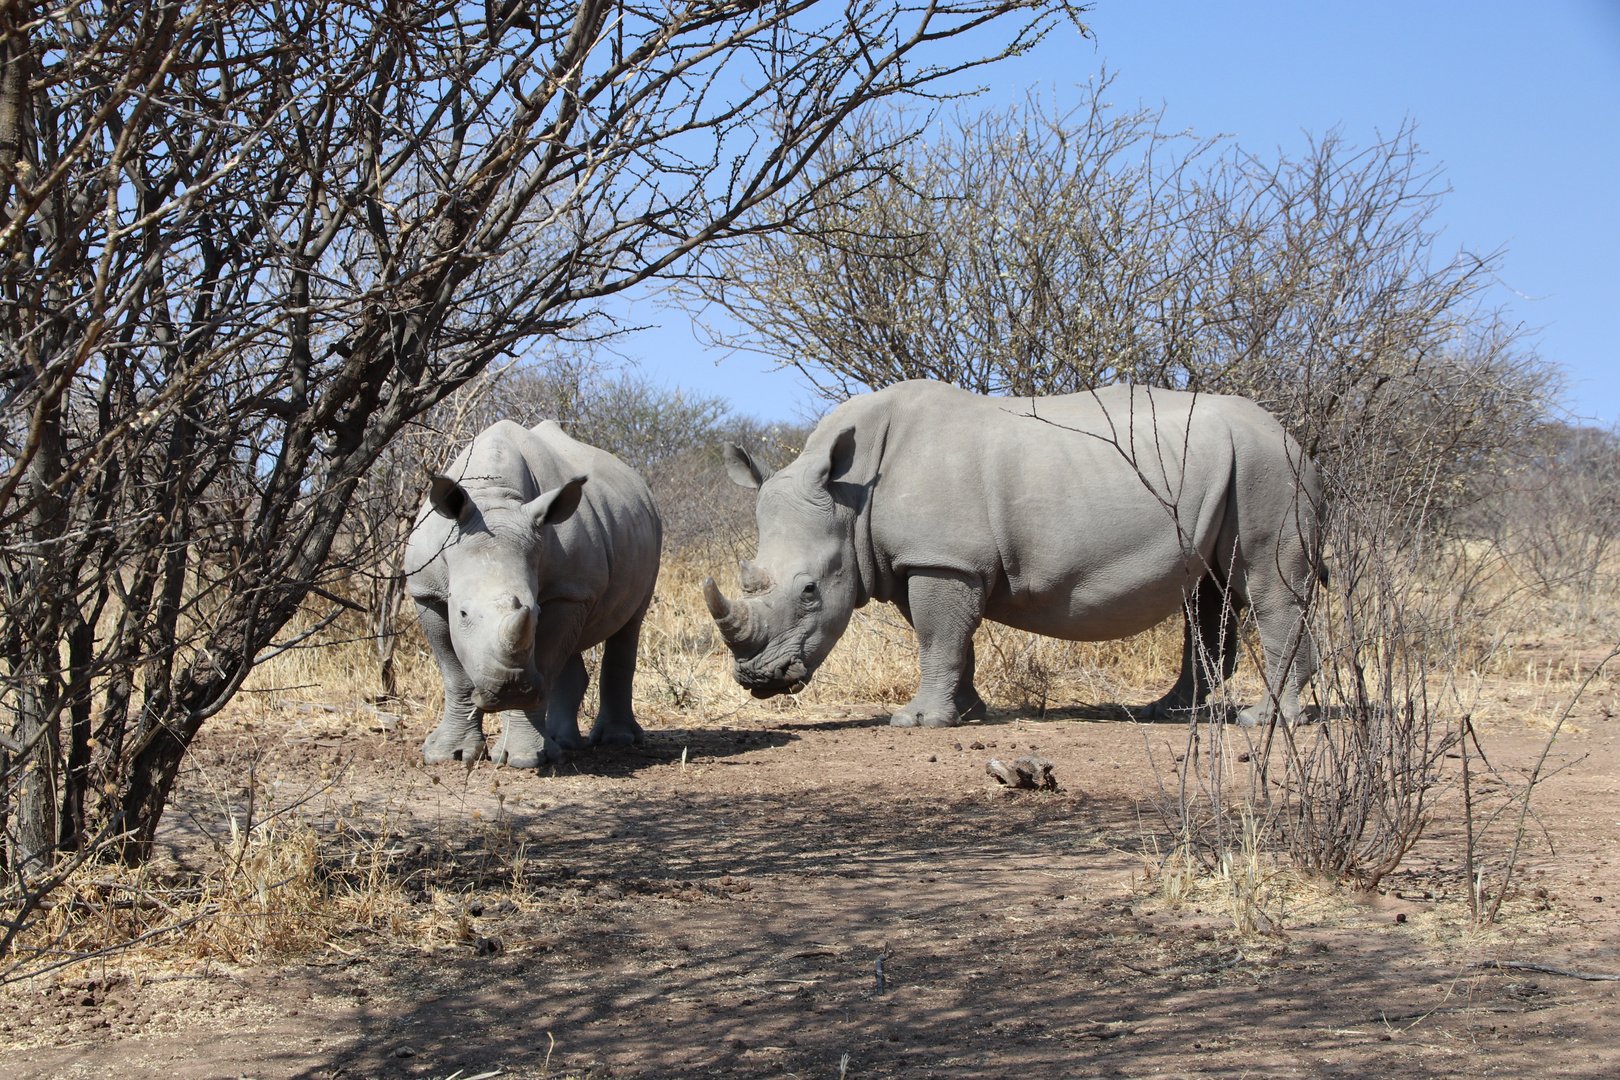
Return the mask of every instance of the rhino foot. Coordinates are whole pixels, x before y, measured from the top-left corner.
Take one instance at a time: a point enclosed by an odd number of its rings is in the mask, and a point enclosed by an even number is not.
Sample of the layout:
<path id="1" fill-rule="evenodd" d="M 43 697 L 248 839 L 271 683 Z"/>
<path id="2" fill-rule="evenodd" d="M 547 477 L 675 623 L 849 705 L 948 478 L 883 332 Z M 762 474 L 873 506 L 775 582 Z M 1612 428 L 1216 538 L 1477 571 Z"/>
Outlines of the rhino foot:
<path id="1" fill-rule="evenodd" d="M 1274 716 L 1278 715 L 1278 711 L 1265 704 L 1257 704 L 1236 711 L 1235 721 L 1244 728 L 1268 727 Z M 1323 718 L 1321 710 L 1314 705 L 1290 710 L 1285 708 L 1280 711 L 1280 719 L 1288 727 L 1319 722 Z"/>
<path id="2" fill-rule="evenodd" d="M 421 759 L 427 764 L 438 764 L 444 761 L 462 761 L 470 766 L 484 755 L 484 731 L 481 725 L 456 724 L 450 725 L 439 724 L 421 743 Z"/>
<path id="3" fill-rule="evenodd" d="M 576 728 L 571 731 L 558 732 L 547 730 L 546 737 L 548 746 L 555 745 L 559 751 L 582 751 L 590 748 L 591 744 Z"/>
<path id="4" fill-rule="evenodd" d="M 969 689 L 966 693 L 958 693 L 955 704 L 961 722 L 966 722 L 974 720 L 985 720 L 988 716 L 988 707 L 976 690 Z"/>
<path id="5" fill-rule="evenodd" d="M 592 745 L 620 746 L 641 745 L 645 742 L 645 734 L 643 729 L 633 717 L 627 720 L 609 720 L 599 717 L 593 726 L 589 740 Z"/>
<path id="6" fill-rule="evenodd" d="M 962 722 L 961 717 L 954 707 L 946 709 L 932 709 L 912 703 L 892 714 L 890 718 L 890 726 L 940 728 L 957 726 Z"/>
<path id="7" fill-rule="evenodd" d="M 534 769 L 553 761 L 560 761 L 563 755 L 560 748 L 554 748 L 549 740 L 533 744 L 525 742 L 511 741 L 503 738 L 489 754 L 493 763 L 519 769 Z"/>
<path id="8" fill-rule="evenodd" d="M 484 741 L 483 732 L 470 738 L 464 738 L 453 743 L 448 740 L 435 740 L 431 734 L 421 747 L 421 758 L 424 764 L 440 764 L 446 761 L 461 761 L 466 764 L 474 763 L 484 756 Z"/>
<path id="9" fill-rule="evenodd" d="M 1191 714 L 1192 710 L 1185 705 L 1173 704 L 1162 700 L 1128 709 L 1135 719 L 1145 722 L 1176 722 L 1185 721 Z"/>

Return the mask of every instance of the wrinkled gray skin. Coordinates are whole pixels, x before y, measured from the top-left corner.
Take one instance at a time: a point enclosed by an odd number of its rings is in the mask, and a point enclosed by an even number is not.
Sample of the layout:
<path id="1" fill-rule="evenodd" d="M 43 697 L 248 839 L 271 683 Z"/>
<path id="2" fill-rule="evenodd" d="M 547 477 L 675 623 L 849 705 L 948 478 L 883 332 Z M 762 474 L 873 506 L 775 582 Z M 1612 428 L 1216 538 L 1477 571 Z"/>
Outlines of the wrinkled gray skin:
<path id="1" fill-rule="evenodd" d="M 644 733 L 632 714 L 631 693 L 640 631 L 659 570 L 662 525 L 645 482 L 618 458 L 568 437 L 554 421 L 530 429 L 502 420 L 481 433 L 433 484 L 406 546 L 407 585 L 444 680 L 444 717 L 422 746 L 426 762 L 475 761 L 484 748 L 483 714 L 502 712 L 504 733 L 489 755 L 496 763 L 531 768 L 587 745 L 578 728 L 577 714 L 589 680 L 580 652 L 605 642 L 599 673 L 601 706 L 590 736 L 590 744 L 640 744 Z"/>
<path id="2" fill-rule="evenodd" d="M 1319 578 L 1321 486 L 1315 468 L 1272 416 L 1248 399 L 1126 387 L 1048 398 L 989 398 L 940 383 L 913 380 L 846 401 L 819 423 L 798 460 L 770 477 L 741 448 L 726 446 L 728 471 L 737 484 L 758 489 L 759 556 L 742 564 L 742 597 L 729 602 L 709 579 L 705 599 L 735 657 L 734 677 L 759 697 L 800 690 L 843 633 L 854 609 L 874 600 L 893 602 L 917 630 L 922 678 L 915 698 L 890 718 L 895 726 L 949 726 L 984 715 L 984 704 L 974 686 L 973 632 L 983 619 L 1067 640 L 1115 640 L 1147 629 L 1180 610 L 1188 613 L 1181 676 L 1164 698 L 1138 710 L 1146 718 L 1168 718 L 1203 702 L 1216 675 L 1230 676 L 1237 661 L 1239 611 L 1252 609 L 1266 659 L 1268 699 L 1239 714 L 1243 724 L 1266 723 L 1278 705 L 1289 722 L 1300 713 L 1299 692 L 1317 664 L 1304 621 Z"/>

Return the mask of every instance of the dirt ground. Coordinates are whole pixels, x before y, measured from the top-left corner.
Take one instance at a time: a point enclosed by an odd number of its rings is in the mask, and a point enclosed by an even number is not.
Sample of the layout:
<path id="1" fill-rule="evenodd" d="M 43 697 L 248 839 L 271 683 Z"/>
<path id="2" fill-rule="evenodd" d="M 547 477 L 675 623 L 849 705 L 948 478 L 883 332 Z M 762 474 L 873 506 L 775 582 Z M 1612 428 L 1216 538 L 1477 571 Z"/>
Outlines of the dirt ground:
<path id="1" fill-rule="evenodd" d="M 11 1078 L 152 1078 L 799 1077 L 1611 1077 L 1620 1075 L 1620 983 L 1477 965 L 1501 959 L 1620 974 L 1620 823 L 1614 721 L 1600 703 L 1580 713 L 1550 760 L 1569 767 L 1542 791 L 1537 805 L 1557 850 L 1538 842 L 1528 854 L 1534 890 L 1508 905 L 1504 927 L 1475 931 L 1467 921 L 1456 831 L 1436 827 L 1379 895 L 1362 899 L 1321 886 L 1297 888 L 1277 933 L 1239 937 L 1218 900 L 1168 904 L 1143 875 L 1162 830 L 1143 794 L 1154 782 L 1143 741 L 1175 742 L 1179 732 L 1069 712 L 1040 719 L 1008 713 L 952 731 L 892 729 L 872 707 L 745 715 L 706 728 L 652 727 L 645 748 L 594 752 L 544 774 L 415 764 L 425 717 L 385 733 L 289 713 L 283 722 L 223 720 L 203 739 L 167 835 L 176 859 L 196 858 L 202 832 L 227 836 L 247 760 L 294 792 L 337 769 L 350 814 L 388 818 L 406 906 L 441 912 L 450 929 L 434 942 L 379 932 L 354 933 L 318 955 L 252 963 L 174 962 L 137 980 L 125 970 L 85 963 L 0 994 L 0 1076 Z M 1545 737 L 1504 705 L 1483 728 L 1499 768 L 1532 763 Z M 1034 752 L 1054 763 L 1059 793 L 999 791 L 984 764 Z"/>

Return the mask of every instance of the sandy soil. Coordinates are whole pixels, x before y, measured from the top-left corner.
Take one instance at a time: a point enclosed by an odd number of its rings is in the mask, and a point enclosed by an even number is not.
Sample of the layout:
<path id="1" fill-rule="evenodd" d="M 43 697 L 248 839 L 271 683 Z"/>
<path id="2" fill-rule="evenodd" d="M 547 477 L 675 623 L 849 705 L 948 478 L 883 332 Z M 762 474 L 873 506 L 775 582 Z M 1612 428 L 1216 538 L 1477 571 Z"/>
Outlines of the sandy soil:
<path id="1" fill-rule="evenodd" d="M 183 860 L 203 829 L 229 832 L 219 791 L 241 782 L 250 756 L 292 789 L 352 758 L 339 793 L 359 810 L 392 808 L 407 902 L 451 911 L 458 932 L 429 946 L 360 933 L 318 956 L 240 966 L 208 961 L 129 979 L 84 964 L 0 995 L 0 1077 L 17 1078 L 699 1077 L 1612 1077 L 1620 1074 L 1620 983 L 1473 966 L 1496 958 L 1620 974 L 1620 814 L 1613 721 L 1595 704 L 1553 750 L 1561 772 L 1537 803 L 1558 852 L 1538 842 L 1529 853 L 1532 882 L 1499 930 L 1468 928 L 1456 831 L 1436 827 L 1376 897 L 1301 886 L 1277 934 L 1237 937 L 1227 912 L 1197 900 L 1177 908 L 1146 889 L 1143 869 L 1162 832 L 1143 793 L 1153 782 L 1143 740 L 1175 741 L 1177 732 L 1069 713 L 1039 720 L 1010 714 L 949 732 L 893 729 L 870 707 L 760 716 L 706 729 L 654 728 L 644 749 L 593 753 L 545 775 L 415 765 L 421 721 L 394 732 L 322 731 L 292 713 L 283 724 L 218 723 L 200 748 L 168 837 Z M 1517 719 L 1508 693 L 1484 732 L 1500 768 L 1533 762 L 1545 735 Z M 1034 752 L 1054 762 L 1060 793 L 1006 792 L 985 776 L 985 760 Z"/>

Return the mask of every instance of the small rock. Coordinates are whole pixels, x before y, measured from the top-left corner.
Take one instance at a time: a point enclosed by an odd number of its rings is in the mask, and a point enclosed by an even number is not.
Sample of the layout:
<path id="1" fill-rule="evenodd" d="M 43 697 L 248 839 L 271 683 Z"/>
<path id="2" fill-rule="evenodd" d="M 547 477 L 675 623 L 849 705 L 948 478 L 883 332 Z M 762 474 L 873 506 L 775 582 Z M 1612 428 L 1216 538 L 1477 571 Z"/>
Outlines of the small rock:
<path id="1" fill-rule="evenodd" d="M 962 751 L 964 746 L 959 742 L 954 742 L 953 745 L 954 749 L 958 751 Z"/>
<path id="2" fill-rule="evenodd" d="M 416 1051 L 412 1048 L 408 1046 L 400 1046 L 394 1050 L 393 1057 L 404 1059 L 416 1056 Z"/>
<path id="3" fill-rule="evenodd" d="M 488 937 L 476 937 L 473 946 L 475 955 L 481 957 L 488 957 L 496 955 L 502 952 L 503 947 L 500 939 Z"/>
<path id="4" fill-rule="evenodd" d="M 1250 754 L 1246 752 L 1239 754 L 1236 760 L 1241 763 L 1248 763 L 1251 759 Z"/>
<path id="5" fill-rule="evenodd" d="M 1407 922 L 1407 914 L 1403 912 L 1404 913 L 1396 913 L 1394 920 L 1398 924 L 1403 924 Z"/>
<path id="6" fill-rule="evenodd" d="M 969 744 L 969 749 L 974 750 L 982 750 L 986 748 L 982 742 L 975 740 Z"/>
<path id="7" fill-rule="evenodd" d="M 927 760 L 932 763 L 937 761 L 937 755 L 929 755 Z"/>
<path id="8" fill-rule="evenodd" d="M 1031 755 L 1013 761 L 1010 766 L 992 758 L 987 764 L 986 771 L 1004 785 L 1016 789 L 1057 791 L 1058 787 L 1051 761 Z"/>

